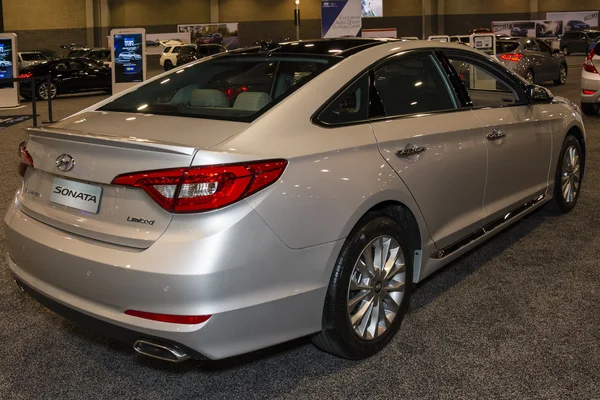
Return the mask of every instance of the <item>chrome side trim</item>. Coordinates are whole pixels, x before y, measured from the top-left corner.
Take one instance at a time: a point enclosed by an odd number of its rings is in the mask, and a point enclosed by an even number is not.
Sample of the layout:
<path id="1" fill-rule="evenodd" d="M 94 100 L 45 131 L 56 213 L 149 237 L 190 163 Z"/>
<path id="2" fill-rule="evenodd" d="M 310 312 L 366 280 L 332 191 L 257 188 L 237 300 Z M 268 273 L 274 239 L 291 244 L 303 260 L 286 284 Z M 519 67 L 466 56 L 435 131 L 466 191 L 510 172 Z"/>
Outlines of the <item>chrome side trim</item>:
<path id="1" fill-rule="evenodd" d="M 462 248 L 468 245 L 474 241 L 496 229 L 523 213 L 527 210 L 539 203 L 546 197 L 544 193 L 507 213 L 505 216 L 498 218 L 473 232 L 454 243 L 432 254 L 429 258 L 438 259 L 442 259 Z"/>

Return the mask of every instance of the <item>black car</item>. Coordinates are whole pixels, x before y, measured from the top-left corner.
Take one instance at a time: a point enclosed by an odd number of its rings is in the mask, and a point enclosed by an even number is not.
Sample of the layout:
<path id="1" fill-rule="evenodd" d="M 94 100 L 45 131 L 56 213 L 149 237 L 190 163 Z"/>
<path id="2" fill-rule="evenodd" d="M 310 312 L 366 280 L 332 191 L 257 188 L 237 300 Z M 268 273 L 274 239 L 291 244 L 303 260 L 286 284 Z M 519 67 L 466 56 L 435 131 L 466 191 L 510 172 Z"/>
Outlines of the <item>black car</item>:
<path id="1" fill-rule="evenodd" d="M 111 53 L 109 49 L 105 48 L 95 48 L 97 49 L 92 49 L 85 52 L 81 57 L 90 59 L 96 61 L 101 62 L 110 61 L 111 59 Z"/>
<path id="2" fill-rule="evenodd" d="M 586 30 L 581 32 L 575 31 L 569 31 L 563 35 L 560 41 L 560 48 L 562 52 L 566 55 L 573 53 L 587 53 L 591 43 L 597 41 L 600 36 L 600 31 L 596 30 Z"/>
<path id="3" fill-rule="evenodd" d="M 44 100 L 49 96 L 53 98 L 61 94 L 82 92 L 99 91 L 111 91 L 111 72 L 110 68 L 106 67 L 95 61 L 83 58 L 65 58 L 46 62 L 20 70 L 19 78 L 43 77 L 49 75 L 51 76 L 51 84 L 45 81 L 39 81 L 34 89 L 34 92 L 37 98 Z M 25 80 L 20 83 L 20 93 L 23 98 L 30 99 L 32 94 L 31 81 Z"/>
<path id="4" fill-rule="evenodd" d="M 217 44 L 205 44 L 203 45 L 194 45 L 186 46 L 182 47 L 177 57 L 177 66 L 183 65 L 190 62 L 206 57 L 216 54 L 228 51 L 222 46 Z"/>

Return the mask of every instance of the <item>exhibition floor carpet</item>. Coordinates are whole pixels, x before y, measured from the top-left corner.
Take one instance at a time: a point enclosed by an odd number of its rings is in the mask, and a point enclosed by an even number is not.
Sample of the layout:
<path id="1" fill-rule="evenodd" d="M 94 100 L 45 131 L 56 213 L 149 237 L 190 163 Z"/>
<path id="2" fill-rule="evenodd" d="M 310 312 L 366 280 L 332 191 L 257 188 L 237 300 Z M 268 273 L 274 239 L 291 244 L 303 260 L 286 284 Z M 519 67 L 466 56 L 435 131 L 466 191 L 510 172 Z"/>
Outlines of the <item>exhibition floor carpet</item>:
<path id="1" fill-rule="evenodd" d="M 265 399 L 288 398 L 316 399 L 515 398 L 600 398 L 600 172 L 600 119 L 586 118 L 589 160 L 579 205 L 569 215 L 557 215 L 541 209 L 416 286 L 411 307 L 400 331 L 391 344 L 378 355 L 360 362 L 342 360 L 321 352 L 304 339 L 222 362 L 188 362 L 175 365 L 138 356 L 131 348 L 78 326 L 45 309 L 18 289 L 9 275 L 4 257 L 0 258 L 0 399 Z M 20 182 L 17 172 L 17 145 L 24 138 L 21 124 L 0 130 L 0 168 L 3 172 L 0 190 L 0 213 L 2 217 Z M 55 100 L 55 116 L 62 117 L 101 100 L 103 96 L 72 96 Z M 566 86 L 549 88 L 578 102 L 579 72 L 573 71 Z M 0 232 L 0 255 L 6 252 L 4 237 Z"/>

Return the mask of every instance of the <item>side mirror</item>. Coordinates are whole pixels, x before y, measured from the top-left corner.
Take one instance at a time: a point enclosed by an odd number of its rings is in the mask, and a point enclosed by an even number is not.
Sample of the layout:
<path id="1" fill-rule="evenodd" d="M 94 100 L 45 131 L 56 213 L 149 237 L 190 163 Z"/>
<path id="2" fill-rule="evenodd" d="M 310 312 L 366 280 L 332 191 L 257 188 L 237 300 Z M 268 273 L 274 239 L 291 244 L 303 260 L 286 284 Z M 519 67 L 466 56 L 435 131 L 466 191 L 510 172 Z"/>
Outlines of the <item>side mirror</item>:
<path id="1" fill-rule="evenodd" d="M 528 85 L 527 90 L 527 96 L 531 103 L 548 103 L 552 100 L 553 96 L 546 88 L 536 85 Z"/>

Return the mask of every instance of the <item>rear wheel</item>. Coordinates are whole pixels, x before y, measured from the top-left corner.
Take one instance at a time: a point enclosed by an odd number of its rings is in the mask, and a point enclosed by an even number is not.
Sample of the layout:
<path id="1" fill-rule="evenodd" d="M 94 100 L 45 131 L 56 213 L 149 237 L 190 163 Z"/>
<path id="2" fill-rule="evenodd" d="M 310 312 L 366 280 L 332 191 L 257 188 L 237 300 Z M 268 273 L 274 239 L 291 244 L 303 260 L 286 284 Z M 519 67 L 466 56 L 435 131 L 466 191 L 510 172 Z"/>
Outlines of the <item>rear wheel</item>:
<path id="1" fill-rule="evenodd" d="M 588 115 L 593 116 L 597 115 L 600 110 L 600 106 L 598 104 L 592 103 L 581 103 L 581 108 L 584 114 Z"/>
<path id="2" fill-rule="evenodd" d="M 557 211 L 565 213 L 571 211 L 575 206 L 579 197 L 581 185 L 583 169 L 582 160 L 582 150 L 579 142 L 573 135 L 568 135 L 563 143 L 559 157 L 558 164 L 555 176 L 553 207 L 551 207 Z"/>
<path id="3" fill-rule="evenodd" d="M 412 282 L 412 272 L 413 260 L 407 236 L 401 225 L 387 215 L 377 212 L 372 212 L 367 215 L 349 237 L 343 247 L 334 269 L 327 293 L 324 311 L 323 330 L 313 337 L 314 344 L 322 350 L 347 359 L 361 359 L 366 358 L 380 351 L 393 337 L 399 328 L 409 305 Z"/>
<path id="4" fill-rule="evenodd" d="M 528 82 L 533 83 L 534 83 L 534 74 L 532 70 L 530 69 L 529 68 L 526 72 L 524 77 Z"/>
<path id="5" fill-rule="evenodd" d="M 564 85 L 566 82 L 568 73 L 567 66 L 563 64 L 560 69 L 558 79 L 553 82 L 557 85 Z"/>
<path id="6" fill-rule="evenodd" d="M 42 83 L 38 85 L 36 92 L 37 98 L 43 100 L 47 100 L 49 96 L 52 100 L 53 99 L 57 96 L 57 87 L 55 83 L 51 82 L 50 83 L 46 82 L 42 82 Z"/>

